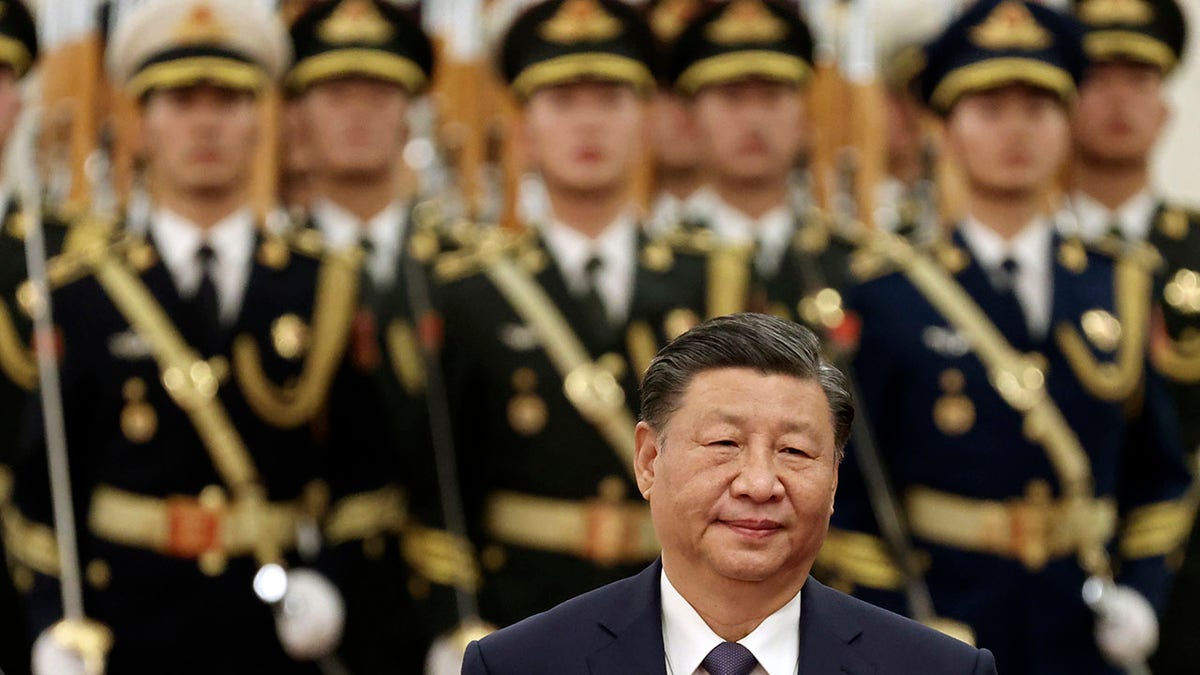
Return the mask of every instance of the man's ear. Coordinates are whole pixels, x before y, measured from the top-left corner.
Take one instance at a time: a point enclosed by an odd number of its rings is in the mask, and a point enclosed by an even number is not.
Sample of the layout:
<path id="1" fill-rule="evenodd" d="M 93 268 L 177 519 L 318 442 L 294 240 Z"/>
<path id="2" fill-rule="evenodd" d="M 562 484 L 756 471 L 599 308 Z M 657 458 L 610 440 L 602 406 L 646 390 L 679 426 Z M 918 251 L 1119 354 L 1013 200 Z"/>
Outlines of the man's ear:
<path id="1" fill-rule="evenodd" d="M 645 499 L 649 500 L 655 477 L 655 463 L 660 451 L 658 444 L 658 432 L 644 422 L 639 422 L 635 430 L 635 470 L 639 491 Z"/>

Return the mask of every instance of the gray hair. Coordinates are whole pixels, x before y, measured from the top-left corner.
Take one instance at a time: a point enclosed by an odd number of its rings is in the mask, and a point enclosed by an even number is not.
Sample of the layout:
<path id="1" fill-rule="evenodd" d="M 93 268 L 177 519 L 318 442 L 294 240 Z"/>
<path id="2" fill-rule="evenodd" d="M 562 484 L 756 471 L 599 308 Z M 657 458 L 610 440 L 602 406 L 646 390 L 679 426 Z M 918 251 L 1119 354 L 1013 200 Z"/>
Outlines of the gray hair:
<path id="1" fill-rule="evenodd" d="M 820 340 L 811 330 L 796 323 L 763 314 L 741 313 L 714 318 L 686 332 L 660 350 L 646 370 L 641 387 L 641 415 L 644 422 L 661 434 L 671 415 L 677 410 L 686 389 L 695 376 L 704 371 L 726 368 L 750 368 L 765 374 L 782 374 L 817 382 L 827 398 L 834 432 L 837 461 L 842 460 L 855 412 L 854 403 L 845 375 L 822 356 Z"/>

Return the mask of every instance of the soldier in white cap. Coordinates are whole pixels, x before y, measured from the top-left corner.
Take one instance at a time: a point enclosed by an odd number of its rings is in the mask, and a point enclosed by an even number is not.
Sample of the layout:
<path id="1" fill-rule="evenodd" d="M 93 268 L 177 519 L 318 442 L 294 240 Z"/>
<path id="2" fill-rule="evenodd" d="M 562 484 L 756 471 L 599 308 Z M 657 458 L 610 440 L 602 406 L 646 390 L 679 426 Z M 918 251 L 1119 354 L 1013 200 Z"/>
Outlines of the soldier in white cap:
<path id="1" fill-rule="evenodd" d="M 111 79 L 138 102 L 140 139 L 148 167 L 154 205 L 147 223 L 52 264 L 65 428 L 78 530 L 78 561 L 59 560 L 53 543 L 41 425 L 30 427 L 27 460 L 17 465 L 16 518 L 27 540 L 46 542 L 29 599 L 32 629 L 45 630 L 34 649 L 35 670 L 45 673 L 79 672 L 109 636 L 108 671 L 119 673 L 305 673 L 338 645 L 344 613 L 338 591 L 323 575 L 301 564 L 323 559 L 318 532 L 326 506 L 352 490 L 345 468 L 357 465 L 331 388 L 354 383 L 342 366 L 359 273 L 356 257 L 324 254 L 317 236 L 286 240 L 266 232 L 248 205 L 247 191 L 259 128 L 259 97 L 281 76 L 291 57 L 286 31 L 279 20 L 241 0 L 191 0 L 141 4 L 119 23 L 107 54 Z M 58 571 L 76 563 L 82 567 L 91 633 L 60 619 Z"/>

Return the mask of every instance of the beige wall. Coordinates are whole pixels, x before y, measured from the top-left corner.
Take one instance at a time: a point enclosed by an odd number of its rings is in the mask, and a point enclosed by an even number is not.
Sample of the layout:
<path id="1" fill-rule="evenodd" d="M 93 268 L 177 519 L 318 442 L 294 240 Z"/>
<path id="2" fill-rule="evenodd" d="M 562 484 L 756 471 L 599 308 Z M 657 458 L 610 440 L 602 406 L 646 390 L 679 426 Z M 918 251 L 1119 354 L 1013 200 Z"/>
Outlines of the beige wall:
<path id="1" fill-rule="evenodd" d="M 1180 0 L 1188 16 L 1190 30 L 1188 51 L 1183 65 L 1170 81 L 1169 99 L 1173 109 L 1173 118 L 1156 153 L 1154 165 L 1154 180 L 1159 187 L 1168 197 L 1200 208 L 1200 0 Z"/>

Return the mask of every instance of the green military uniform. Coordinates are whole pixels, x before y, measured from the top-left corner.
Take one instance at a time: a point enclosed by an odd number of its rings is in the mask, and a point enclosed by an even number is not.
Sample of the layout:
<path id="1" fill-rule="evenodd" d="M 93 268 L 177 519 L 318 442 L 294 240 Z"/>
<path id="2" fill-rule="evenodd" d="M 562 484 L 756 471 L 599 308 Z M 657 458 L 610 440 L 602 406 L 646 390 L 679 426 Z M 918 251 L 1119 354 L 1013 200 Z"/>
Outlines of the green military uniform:
<path id="1" fill-rule="evenodd" d="M 479 546 L 483 577 L 479 598 L 482 618 L 502 627 L 642 568 L 659 554 L 647 506 L 639 497 L 632 469 L 638 378 L 660 347 L 707 316 L 741 310 L 745 303 L 748 269 L 740 252 L 718 249 L 682 231 L 660 239 L 647 237 L 633 217 L 623 216 L 591 239 L 560 223 L 533 224 L 524 234 L 493 233 L 467 249 L 441 257 L 436 265 L 438 303 L 445 325 L 444 365 L 462 488 L 472 540 Z M 522 99 L 542 87 L 591 79 L 626 84 L 646 93 L 652 86 L 653 37 L 634 9 L 616 0 L 555 0 L 534 5 L 514 23 L 501 48 L 500 64 L 511 89 Z M 585 274 L 572 275 L 563 239 L 603 257 L 603 267 L 621 266 L 621 292 L 603 297 L 590 265 L 579 265 Z"/>
<path id="2" fill-rule="evenodd" d="M 357 311 L 353 320 L 349 348 L 351 368 L 372 385 L 337 405 L 354 415 L 380 421 L 373 433 L 359 435 L 375 460 L 374 472 L 387 482 L 383 489 L 354 496 L 335 510 L 335 519 L 354 523 L 352 530 L 326 537 L 340 548 L 351 550 L 338 579 L 347 603 L 347 628 L 340 653 L 345 663 L 354 673 L 419 672 L 439 621 L 430 620 L 447 602 L 447 589 L 434 587 L 471 575 L 475 563 L 463 544 L 451 561 L 427 552 L 432 535 L 411 526 L 409 514 L 411 488 L 435 484 L 425 396 L 425 365 L 418 341 L 417 319 L 409 301 L 411 279 L 427 286 L 424 267 L 451 239 L 429 207 L 411 209 L 398 199 L 366 223 L 320 194 L 299 224 L 301 236 L 323 238 L 329 246 L 358 253 L 364 260 Z M 324 82 L 351 77 L 373 79 L 398 86 L 410 97 L 425 90 L 433 67 L 432 45 L 420 27 L 395 5 L 375 0 L 343 0 L 315 6 L 298 18 L 290 31 L 297 59 L 284 81 L 290 94 L 301 97 Z"/>
<path id="3" fill-rule="evenodd" d="M 841 290 L 847 281 L 857 237 L 849 227 L 833 221 L 818 210 L 785 203 L 759 218 L 751 218 L 723 201 L 713 189 L 705 189 L 689 201 L 695 221 L 688 224 L 691 229 L 709 230 L 714 239 L 754 245 L 755 288 L 754 307 L 781 317 L 801 321 L 823 334 L 842 325 Z M 776 2 L 749 2 L 719 3 L 696 15 L 675 41 L 669 60 L 668 79 L 681 95 L 690 97 L 706 87 L 744 80 L 762 79 L 804 86 L 812 77 L 813 39 L 808 27 L 793 9 Z"/>

